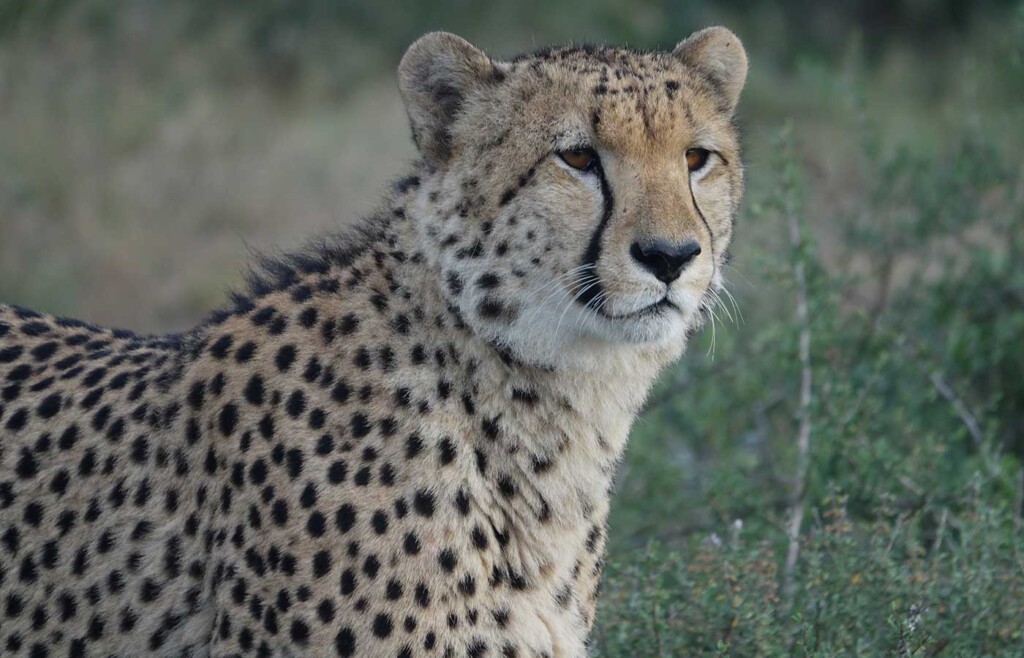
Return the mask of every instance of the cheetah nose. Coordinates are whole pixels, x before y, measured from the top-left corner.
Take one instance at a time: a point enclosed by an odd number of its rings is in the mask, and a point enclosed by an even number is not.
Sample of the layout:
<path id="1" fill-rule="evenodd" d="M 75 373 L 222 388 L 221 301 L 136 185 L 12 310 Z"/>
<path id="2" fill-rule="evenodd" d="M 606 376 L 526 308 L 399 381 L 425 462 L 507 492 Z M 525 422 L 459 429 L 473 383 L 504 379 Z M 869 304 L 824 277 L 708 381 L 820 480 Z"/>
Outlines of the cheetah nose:
<path id="1" fill-rule="evenodd" d="M 674 244 L 661 240 L 657 240 L 643 243 L 634 242 L 629 250 L 633 258 L 658 279 L 666 284 L 670 284 L 678 278 L 685 267 L 697 256 L 701 253 L 701 248 L 697 240 L 691 239 L 683 242 Z"/>

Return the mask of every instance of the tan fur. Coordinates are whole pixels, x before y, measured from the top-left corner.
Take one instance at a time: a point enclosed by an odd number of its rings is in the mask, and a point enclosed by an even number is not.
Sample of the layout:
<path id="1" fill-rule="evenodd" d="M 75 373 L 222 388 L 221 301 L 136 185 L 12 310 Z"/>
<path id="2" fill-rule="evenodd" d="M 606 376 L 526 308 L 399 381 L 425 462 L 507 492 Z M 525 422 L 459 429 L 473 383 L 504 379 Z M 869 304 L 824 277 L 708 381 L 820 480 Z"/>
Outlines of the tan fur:
<path id="1" fill-rule="evenodd" d="M 85 655 L 474 656 L 581 658 L 594 618 L 612 479 L 632 421 L 659 369 L 677 358 L 721 282 L 720 271 L 743 185 L 738 143 L 731 119 L 747 70 L 742 48 L 731 32 L 713 27 L 686 40 L 673 52 L 562 48 L 499 63 L 454 35 L 429 34 L 411 47 L 399 69 L 400 87 L 423 158 L 414 175 L 399 182 L 362 238 L 349 237 L 271 265 L 246 296 L 187 335 L 153 340 L 86 326 L 0 306 L 0 611 L 0 650 L 6 655 Z M 698 241 L 702 251 L 666 284 L 631 256 L 633 243 Z M 591 146 L 600 156 L 600 173 L 574 170 L 558 158 L 559 150 Z M 714 152 L 704 170 L 689 173 L 684 153 L 697 146 Z"/>

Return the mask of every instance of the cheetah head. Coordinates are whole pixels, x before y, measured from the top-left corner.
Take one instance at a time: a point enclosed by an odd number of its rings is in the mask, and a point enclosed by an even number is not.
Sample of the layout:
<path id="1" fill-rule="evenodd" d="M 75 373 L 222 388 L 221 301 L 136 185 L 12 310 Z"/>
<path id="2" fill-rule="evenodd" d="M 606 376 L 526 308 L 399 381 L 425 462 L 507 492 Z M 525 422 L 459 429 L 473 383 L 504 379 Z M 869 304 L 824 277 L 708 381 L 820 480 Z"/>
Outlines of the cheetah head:
<path id="1" fill-rule="evenodd" d="M 399 66 L 399 85 L 427 176 L 415 200 L 418 226 L 448 302 L 474 331 L 526 361 L 557 366 L 572 355 L 628 345 L 679 353 L 722 284 L 721 271 L 743 185 L 738 136 L 732 117 L 748 70 L 744 49 L 734 33 L 719 27 L 697 31 L 670 52 L 571 46 L 542 51 L 506 62 L 493 60 L 465 40 L 447 33 L 429 33 L 411 46 Z"/>

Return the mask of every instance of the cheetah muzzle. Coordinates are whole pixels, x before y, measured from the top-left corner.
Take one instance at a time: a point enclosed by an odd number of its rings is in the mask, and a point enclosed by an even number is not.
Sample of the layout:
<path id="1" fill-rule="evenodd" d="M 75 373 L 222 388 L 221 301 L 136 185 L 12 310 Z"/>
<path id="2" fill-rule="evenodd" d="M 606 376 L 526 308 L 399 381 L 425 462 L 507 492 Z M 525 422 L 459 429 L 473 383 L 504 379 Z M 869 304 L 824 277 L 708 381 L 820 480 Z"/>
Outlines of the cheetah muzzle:
<path id="1" fill-rule="evenodd" d="M 398 70 L 399 85 L 421 158 L 362 227 L 286 258 L 259 262 L 246 291 L 187 334 L 145 337 L 7 306 L 0 307 L 0 653 L 6 656 L 291 656 L 575 658 L 585 657 L 602 567 L 612 478 L 630 427 L 658 371 L 678 357 L 717 291 L 742 187 L 742 170 L 733 115 L 748 68 L 742 45 L 730 31 L 714 27 L 693 34 L 669 53 L 598 47 L 560 47 L 497 62 L 455 35 L 431 33 L 411 45 Z"/>

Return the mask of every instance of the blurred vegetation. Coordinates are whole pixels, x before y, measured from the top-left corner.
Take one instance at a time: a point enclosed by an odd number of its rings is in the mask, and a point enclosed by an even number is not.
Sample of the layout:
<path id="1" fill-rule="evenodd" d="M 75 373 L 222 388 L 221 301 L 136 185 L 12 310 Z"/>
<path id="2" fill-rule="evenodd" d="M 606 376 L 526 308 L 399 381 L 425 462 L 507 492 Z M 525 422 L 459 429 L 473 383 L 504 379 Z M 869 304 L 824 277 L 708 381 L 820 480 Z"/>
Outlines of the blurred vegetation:
<path id="1" fill-rule="evenodd" d="M 609 565 L 593 647 L 594 656 L 1024 656 L 1024 467 L 1024 173 L 1024 4 L 1017 0 L 876 0 L 848 3 L 674 0 L 494 3 L 431 0 L 400 7 L 362 0 L 200 1 L 0 0 L 0 299 L 107 323 L 163 331 L 189 325 L 238 280 L 248 242 L 262 248 L 297 245 L 304 236 L 356 217 L 375 201 L 366 191 L 395 175 L 412 152 L 392 79 L 402 48 L 431 28 L 456 31 L 501 56 L 559 41 L 610 41 L 650 47 L 671 45 L 699 26 L 721 22 L 737 30 L 750 51 L 752 69 L 739 116 L 746 136 L 749 185 L 728 276 L 736 304 L 723 305 L 678 367 L 665 374 L 633 434 L 613 508 Z"/>

